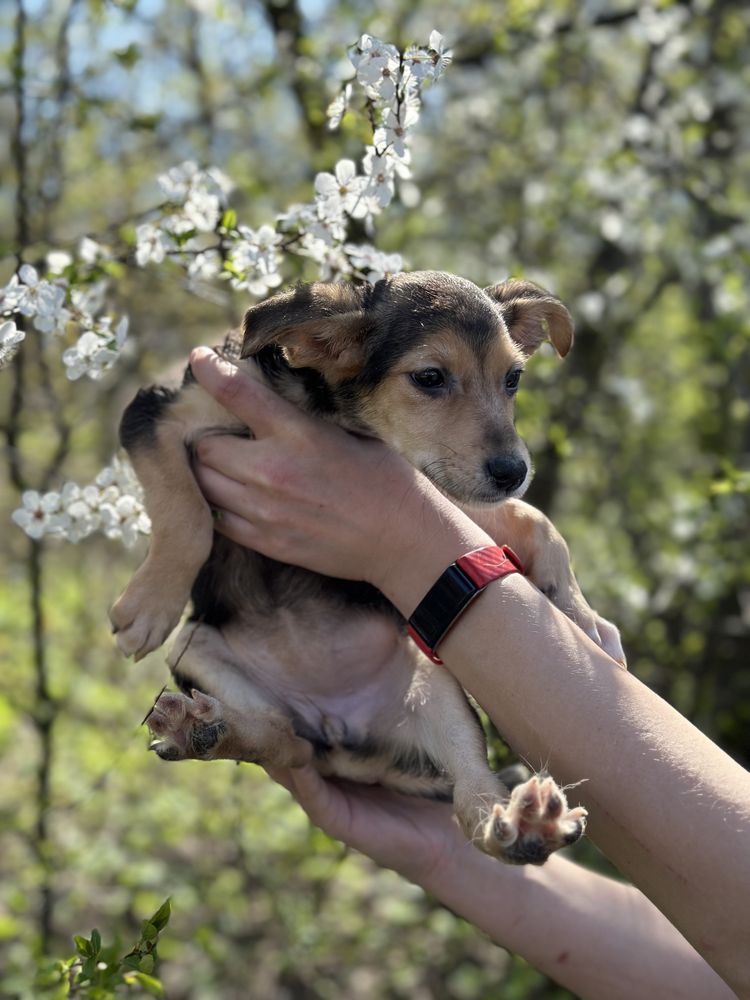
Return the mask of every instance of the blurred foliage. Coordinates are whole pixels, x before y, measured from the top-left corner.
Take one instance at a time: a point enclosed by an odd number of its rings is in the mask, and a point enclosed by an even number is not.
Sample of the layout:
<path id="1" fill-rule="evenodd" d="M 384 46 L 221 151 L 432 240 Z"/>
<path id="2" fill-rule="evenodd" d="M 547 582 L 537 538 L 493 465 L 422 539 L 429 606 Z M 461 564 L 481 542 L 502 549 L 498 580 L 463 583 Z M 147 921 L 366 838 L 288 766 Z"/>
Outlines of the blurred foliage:
<path id="1" fill-rule="evenodd" d="M 40 970 L 35 981 L 35 987 L 39 994 L 52 1000 L 74 996 L 94 1000 L 109 1000 L 122 992 L 118 987 L 133 988 L 140 994 L 161 998 L 165 996 L 163 986 L 153 974 L 158 961 L 157 947 L 160 933 L 169 921 L 171 908 L 168 898 L 152 916 L 143 923 L 138 941 L 122 958 L 117 958 L 121 950 L 117 945 L 104 946 L 98 930 L 94 929 L 88 939 L 80 935 L 75 936 L 76 954 L 68 959 L 57 961 Z"/>
<path id="2" fill-rule="evenodd" d="M 575 313 L 578 343 L 564 365 L 545 352 L 533 361 L 519 400 L 519 422 L 538 469 L 529 499 L 551 515 L 570 542 L 580 579 L 596 608 L 622 626 L 631 669 L 742 763 L 750 761 L 750 579 L 748 459 L 750 448 L 750 146 L 750 8 L 741 0 L 518 0 L 364 4 L 363 0 L 22 0 L 0 9 L 0 123 L 14 141 L 0 145 L 0 281 L 14 273 L 17 252 L 35 264 L 51 249 L 72 249 L 84 233 L 124 248 L 128 231 L 157 202 L 155 175 L 188 157 L 220 166 L 237 182 L 233 208 L 252 225 L 309 196 L 313 174 L 361 148 L 360 124 L 345 117 L 341 135 L 326 131 L 323 110 L 348 72 L 344 50 L 365 30 L 403 45 L 441 29 L 457 57 L 440 88 L 430 94 L 414 148 L 414 179 L 379 224 L 378 245 L 401 252 L 411 266 L 451 270 L 482 284 L 521 273 L 556 291 Z M 139 938 L 142 915 L 169 894 L 175 904 L 170 934 L 160 943 L 162 980 L 170 1000 L 262 998 L 551 998 L 569 995 L 447 913 L 413 887 L 329 842 L 256 768 L 225 763 L 168 765 L 145 753 L 146 734 L 138 727 L 166 675 L 158 653 L 134 667 L 114 657 L 105 612 L 138 560 L 101 540 L 72 547 L 32 544 L 8 520 L 18 503 L 19 463 L 25 484 L 49 489 L 65 478 L 89 479 L 111 456 L 118 413 L 136 385 L 184 357 L 191 344 L 217 341 L 246 305 L 223 287 L 188 295 L 178 271 L 127 268 L 116 286 L 139 346 L 104 386 L 66 382 L 60 366 L 46 366 L 28 338 L 21 423 L 0 482 L 0 549 L 6 569 L 0 584 L 0 828 L 0 996 L 38 996 L 33 971 L 46 959 L 66 953 L 76 928 L 98 926 L 106 938 Z M 0 427 L 7 431 L 14 385 L 9 371 L 0 373 Z M 19 10 L 25 15 L 21 74 L 18 43 Z M 25 204 L 25 233 L 19 233 L 19 204 Z M 580 856 L 602 865 L 588 844 Z"/>

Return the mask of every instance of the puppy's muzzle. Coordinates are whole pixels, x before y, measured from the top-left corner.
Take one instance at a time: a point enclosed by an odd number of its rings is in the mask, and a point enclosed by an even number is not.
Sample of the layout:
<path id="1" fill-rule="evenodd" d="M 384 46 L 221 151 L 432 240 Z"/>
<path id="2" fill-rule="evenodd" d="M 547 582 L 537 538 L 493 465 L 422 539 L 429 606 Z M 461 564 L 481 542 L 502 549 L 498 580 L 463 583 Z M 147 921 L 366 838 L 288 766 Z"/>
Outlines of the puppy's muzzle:
<path id="1" fill-rule="evenodd" d="M 496 456 L 487 461 L 485 467 L 486 475 L 499 492 L 509 496 L 522 486 L 528 474 L 528 466 L 525 460 L 519 457 L 511 456 Z"/>

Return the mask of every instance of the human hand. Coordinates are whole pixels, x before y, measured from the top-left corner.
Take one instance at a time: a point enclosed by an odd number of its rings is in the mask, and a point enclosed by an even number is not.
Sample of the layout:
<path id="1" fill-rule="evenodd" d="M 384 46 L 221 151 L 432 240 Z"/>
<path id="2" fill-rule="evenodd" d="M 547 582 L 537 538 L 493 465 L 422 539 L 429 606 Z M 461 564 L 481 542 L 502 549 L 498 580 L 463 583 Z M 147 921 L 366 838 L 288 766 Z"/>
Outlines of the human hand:
<path id="1" fill-rule="evenodd" d="M 268 774 L 290 791 L 314 823 L 330 835 L 368 856 L 381 866 L 394 870 L 417 884 L 432 882 L 437 874 L 444 877 L 456 860 L 460 861 L 462 852 L 473 850 L 453 819 L 450 804 L 404 795 L 382 787 L 326 780 L 310 765 L 295 769 L 267 768 Z"/>
<path id="2" fill-rule="evenodd" d="M 425 554 L 424 538 L 430 539 L 429 555 L 436 565 L 423 568 L 429 585 L 455 557 L 486 542 L 481 531 L 440 494 L 428 480 L 380 441 L 356 437 L 329 423 L 312 418 L 258 381 L 206 349 L 197 349 L 191 357 L 191 368 L 204 389 L 253 430 L 254 440 L 225 436 L 207 436 L 197 443 L 196 478 L 207 500 L 221 514 L 215 529 L 232 540 L 278 560 L 341 578 L 369 580 L 388 594 L 390 578 L 402 582 L 413 553 Z M 452 524 L 458 529 L 442 548 L 434 539 L 444 536 Z M 427 589 L 422 581 L 413 586 L 417 601 Z M 469 545 L 465 540 L 473 534 L 478 539 Z"/>

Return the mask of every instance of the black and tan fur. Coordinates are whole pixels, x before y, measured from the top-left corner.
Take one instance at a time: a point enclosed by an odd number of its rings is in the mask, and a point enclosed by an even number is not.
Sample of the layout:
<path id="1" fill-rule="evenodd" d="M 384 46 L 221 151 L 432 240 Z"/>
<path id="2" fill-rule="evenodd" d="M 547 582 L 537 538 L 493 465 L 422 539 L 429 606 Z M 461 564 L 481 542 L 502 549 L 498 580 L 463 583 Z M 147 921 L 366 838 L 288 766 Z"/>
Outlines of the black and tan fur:
<path id="1" fill-rule="evenodd" d="M 192 609 L 167 658 L 183 694 L 162 693 L 149 719 L 157 753 L 167 760 L 225 758 L 292 767 L 312 760 L 323 774 L 383 784 L 405 792 L 453 799 L 455 812 L 467 836 L 489 853 L 514 863 L 541 862 L 557 848 L 581 836 L 586 810 L 570 808 L 552 778 L 530 777 L 512 790 L 488 769 L 482 730 L 461 689 L 447 671 L 430 663 L 407 638 L 402 618 L 380 593 L 368 584 L 332 579 L 272 561 L 214 534 L 211 512 L 191 472 L 191 453 L 201 438 L 214 433 L 250 433 L 196 384 L 189 370 L 180 390 L 155 387 L 141 391 L 122 417 L 121 438 L 144 489 L 153 532 L 148 557 L 110 613 L 120 649 L 128 655 L 143 656 L 166 640 L 190 600 Z M 390 277 L 366 288 L 337 283 L 303 286 L 250 308 L 241 338 L 230 338 L 223 351 L 242 368 L 306 410 L 358 433 L 377 436 L 401 453 L 459 505 L 493 508 L 498 541 L 514 546 L 527 566 L 530 579 L 616 658 L 623 659 L 616 629 L 589 609 L 571 572 L 566 545 L 544 516 L 519 500 L 531 477 L 530 455 L 514 429 L 514 386 L 525 361 L 547 337 L 564 357 L 574 337 L 569 313 L 558 300 L 531 283 L 511 281 L 482 290 L 468 281 L 434 271 Z"/>

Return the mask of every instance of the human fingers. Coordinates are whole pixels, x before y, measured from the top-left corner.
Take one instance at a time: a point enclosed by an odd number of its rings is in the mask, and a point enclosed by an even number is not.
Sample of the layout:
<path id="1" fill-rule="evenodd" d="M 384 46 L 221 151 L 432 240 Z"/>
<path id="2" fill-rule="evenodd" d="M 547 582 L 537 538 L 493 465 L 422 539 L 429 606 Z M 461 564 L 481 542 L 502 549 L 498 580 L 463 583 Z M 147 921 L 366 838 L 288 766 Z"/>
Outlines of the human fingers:
<path id="1" fill-rule="evenodd" d="M 219 357 L 211 348 L 199 347 L 190 354 L 190 367 L 200 385 L 223 406 L 250 427 L 256 437 L 265 436 L 273 432 L 280 426 L 289 426 L 302 419 L 301 411 L 295 406 L 276 394 L 267 386 L 227 360 Z"/>
<path id="2" fill-rule="evenodd" d="M 299 768 L 278 768 L 266 765 L 267 774 L 289 791 L 315 825 L 334 838 L 346 841 L 351 823 L 351 818 L 345 794 L 333 784 L 327 781 L 309 764 Z"/>
<path id="3" fill-rule="evenodd" d="M 195 444 L 196 469 L 209 468 L 240 483 L 246 481 L 248 470 L 261 449 L 260 443 L 228 434 L 206 436 Z"/>

